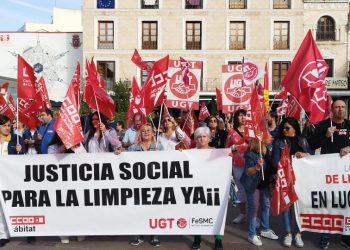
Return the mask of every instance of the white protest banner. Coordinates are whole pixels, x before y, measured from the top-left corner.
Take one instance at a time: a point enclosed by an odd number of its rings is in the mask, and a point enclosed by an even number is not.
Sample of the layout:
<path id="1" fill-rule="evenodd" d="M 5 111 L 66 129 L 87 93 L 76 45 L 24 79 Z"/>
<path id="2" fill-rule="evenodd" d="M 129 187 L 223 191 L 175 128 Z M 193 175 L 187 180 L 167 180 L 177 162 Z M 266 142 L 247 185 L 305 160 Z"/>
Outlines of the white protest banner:
<path id="1" fill-rule="evenodd" d="M 184 83 L 181 68 L 181 64 L 180 60 L 169 60 L 168 69 L 168 75 L 170 79 L 167 85 L 167 94 L 166 103 L 167 107 L 172 108 L 180 108 L 182 109 L 191 107 L 192 109 L 197 110 L 199 109 L 199 98 L 200 86 L 202 70 L 202 62 L 198 61 L 187 61 L 188 65 L 188 77 L 189 81 L 188 86 Z"/>
<path id="2" fill-rule="evenodd" d="M 231 113 L 239 108 L 243 108 L 247 109 L 252 92 L 253 85 L 249 86 L 243 85 L 242 76 L 243 78 L 242 64 L 232 64 L 228 65 L 222 65 L 222 113 Z"/>
<path id="3" fill-rule="evenodd" d="M 85 154 L 37 155 L 13 155 L 0 157 L 0 201 L 11 236 L 109 235 L 195 235 L 200 234 L 207 235 L 224 234 L 225 223 L 231 172 L 231 160 L 226 149 L 196 150 L 184 150 L 186 151 L 126 152 L 116 155 L 112 153 Z"/>
<path id="4" fill-rule="evenodd" d="M 350 154 L 340 158 L 339 154 L 328 154 L 324 155 L 311 156 L 299 159 L 293 159 L 292 163 L 296 178 L 295 189 L 299 199 L 295 207 L 296 215 L 298 224 L 301 231 L 308 231 L 333 234 L 337 233 L 346 235 L 350 235 Z"/>

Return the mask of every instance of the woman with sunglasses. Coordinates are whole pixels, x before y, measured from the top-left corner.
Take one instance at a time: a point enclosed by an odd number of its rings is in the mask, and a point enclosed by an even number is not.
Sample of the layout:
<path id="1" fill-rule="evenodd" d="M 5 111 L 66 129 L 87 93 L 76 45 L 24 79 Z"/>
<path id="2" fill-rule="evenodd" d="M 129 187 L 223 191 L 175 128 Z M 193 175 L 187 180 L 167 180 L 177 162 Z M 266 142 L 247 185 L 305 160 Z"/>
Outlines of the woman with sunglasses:
<path id="1" fill-rule="evenodd" d="M 278 164 L 281 154 L 286 142 L 289 150 L 289 156 L 294 156 L 298 158 L 307 157 L 309 150 L 309 146 L 306 139 L 301 134 L 300 126 L 298 122 L 295 118 L 291 117 L 284 118 L 279 126 L 278 134 L 274 141 L 272 151 L 272 165 L 275 174 L 277 172 Z M 292 231 L 296 234 L 294 240 L 296 246 L 300 248 L 304 246 L 301 236 L 300 232 L 296 223 L 293 205 L 286 210 L 282 213 L 283 217 L 284 226 L 287 233 L 283 241 L 283 245 L 287 247 L 291 247 L 292 243 Z"/>
<path id="2" fill-rule="evenodd" d="M 112 152 L 121 147 L 121 143 L 118 138 L 117 133 L 114 129 L 109 128 L 107 124 L 107 118 L 100 112 L 100 119 L 96 110 L 90 117 L 89 124 L 90 122 L 90 129 L 86 135 L 85 134 L 84 144 L 87 152 L 91 153 L 108 152 Z M 101 118 L 101 123 L 100 121 Z"/>
<path id="3" fill-rule="evenodd" d="M 21 137 L 19 136 L 18 138 L 19 140 L 17 144 L 17 136 L 11 133 L 11 123 L 10 119 L 6 116 L 2 115 L 0 115 L 0 154 L 3 155 L 10 155 L 23 154 L 24 145 Z M 10 237 L 9 233 L 1 205 L 0 206 L 0 247 L 4 246 L 10 241 L 9 238 Z"/>
<path id="4" fill-rule="evenodd" d="M 151 124 L 147 123 L 140 127 L 140 138 L 138 143 L 133 144 L 129 146 L 128 151 L 161 151 L 163 150 L 163 146 L 155 141 L 155 136 L 153 128 Z M 129 244 L 133 246 L 137 246 L 143 242 L 145 238 L 141 235 L 139 235 L 129 242 Z M 151 240 L 150 242 L 152 246 L 156 247 L 160 246 L 160 241 L 158 236 L 151 236 Z M 114 152 L 117 154 L 121 153 L 120 151 L 118 152 Z"/>
<path id="5" fill-rule="evenodd" d="M 176 149 L 176 145 L 183 141 L 189 146 L 191 144 L 191 140 L 190 139 L 186 134 L 177 124 L 175 120 L 172 116 L 164 116 L 162 120 L 162 122 L 161 127 L 163 132 L 159 135 L 158 142 L 163 146 L 164 150 L 168 151 L 170 150 L 174 150 Z"/>
<path id="6" fill-rule="evenodd" d="M 214 116 L 209 116 L 207 119 L 207 125 L 209 128 L 211 132 L 211 140 L 209 144 L 211 147 L 216 148 L 225 148 L 227 133 L 224 129 L 220 129 L 219 126 L 219 119 Z"/>

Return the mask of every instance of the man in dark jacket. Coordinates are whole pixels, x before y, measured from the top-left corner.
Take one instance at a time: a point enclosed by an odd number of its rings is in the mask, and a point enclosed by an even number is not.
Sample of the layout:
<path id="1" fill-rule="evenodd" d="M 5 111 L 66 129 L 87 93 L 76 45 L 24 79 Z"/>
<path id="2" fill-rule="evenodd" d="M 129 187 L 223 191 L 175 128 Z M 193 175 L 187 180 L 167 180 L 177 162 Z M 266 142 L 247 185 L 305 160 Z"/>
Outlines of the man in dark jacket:
<path id="1" fill-rule="evenodd" d="M 339 153 L 341 157 L 349 153 L 350 153 L 350 120 L 345 119 L 346 109 L 346 105 L 344 101 L 339 99 L 333 102 L 331 108 L 332 114 L 332 118 L 327 119 L 321 122 L 316 125 L 314 135 L 310 138 L 308 140 L 311 147 L 313 149 L 321 148 L 321 154 Z M 327 249 L 330 243 L 330 238 L 329 234 L 322 234 L 320 245 L 320 249 Z M 343 235 L 341 240 L 341 244 L 346 247 L 350 248 L 350 237 Z"/>

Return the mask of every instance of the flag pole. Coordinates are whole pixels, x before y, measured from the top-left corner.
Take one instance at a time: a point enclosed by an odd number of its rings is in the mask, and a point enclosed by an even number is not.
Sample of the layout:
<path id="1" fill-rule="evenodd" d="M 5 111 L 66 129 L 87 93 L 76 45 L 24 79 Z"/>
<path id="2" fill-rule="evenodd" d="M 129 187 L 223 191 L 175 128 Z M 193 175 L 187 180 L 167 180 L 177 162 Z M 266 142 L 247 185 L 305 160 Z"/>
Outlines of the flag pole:
<path id="1" fill-rule="evenodd" d="M 262 154 L 262 143 L 261 139 L 257 139 L 259 140 L 259 148 L 260 158 L 263 159 Z M 264 182 L 264 163 L 262 167 L 261 166 L 262 175 L 262 179 Z"/>
<path id="2" fill-rule="evenodd" d="M 18 129 L 19 123 L 18 125 L 19 121 L 19 107 L 18 109 L 19 101 L 18 103 L 19 98 L 17 97 L 16 103 L 17 107 L 17 118 L 16 116 L 17 122 L 16 121 L 17 125 L 17 131 Z M 17 144 L 19 144 L 19 137 L 18 133 L 16 133 L 17 137 Z M 19 153 L 18 151 L 17 154 Z"/>
<path id="3" fill-rule="evenodd" d="M 97 99 L 94 91 L 94 97 L 96 105 L 98 115 L 100 124 L 102 123 L 100 113 L 98 104 Z M 105 147 L 107 147 L 106 145 L 105 136 L 103 132 L 101 131 L 104 144 Z M 105 126 L 107 125 L 106 123 Z"/>
<path id="4" fill-rule="evenodd" d="M 163 102 L 161 106 L 159 118 L 157 131 L 156 140 L 156 141 L 158 145 L 159 136 L 159 132 L 161 124 L 162 114 L 163 111 L 164 99 Z"/>
<path id="5" fill-rule="evenodd" d="M 331 133 L 331 141 L 333 144 L 333 133 Z M 332 120 L 333 119 L 330 119 L 331 127 L 333 127 Z"/>

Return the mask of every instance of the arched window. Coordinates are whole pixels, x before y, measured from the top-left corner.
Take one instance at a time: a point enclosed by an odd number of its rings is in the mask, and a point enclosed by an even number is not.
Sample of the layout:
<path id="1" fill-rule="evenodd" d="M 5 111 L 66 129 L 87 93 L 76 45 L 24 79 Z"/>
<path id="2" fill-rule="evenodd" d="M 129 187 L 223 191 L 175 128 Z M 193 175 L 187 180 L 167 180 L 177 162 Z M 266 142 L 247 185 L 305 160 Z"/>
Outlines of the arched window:
<path id="1" fill-rule="evenodd" d="M 334 41 L 336 36 L 335 35 L 335 23 L 334 19 L 329 16 L 322 16 L 318 21 L 316 37 L 316 40 L 321 41 L 327 41 L 331 40 Z"/>

